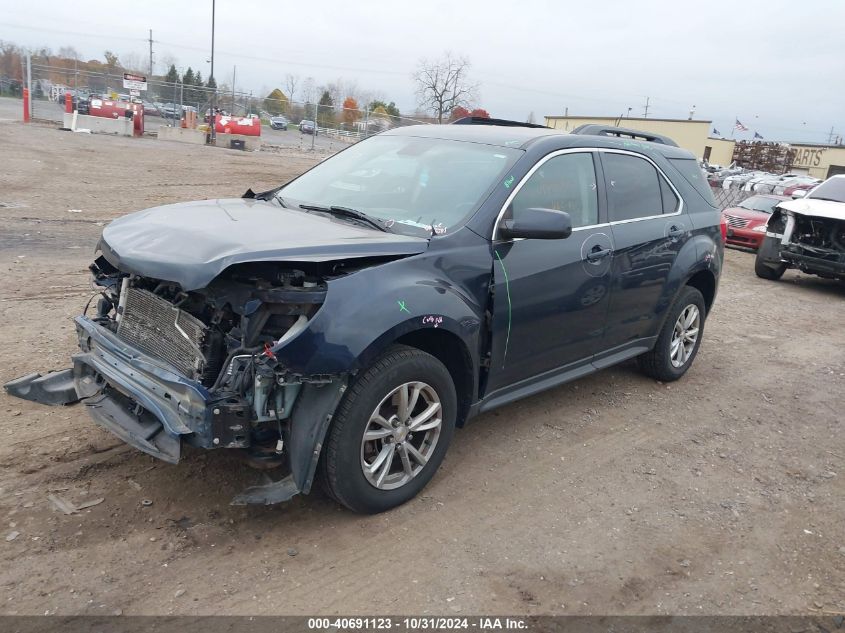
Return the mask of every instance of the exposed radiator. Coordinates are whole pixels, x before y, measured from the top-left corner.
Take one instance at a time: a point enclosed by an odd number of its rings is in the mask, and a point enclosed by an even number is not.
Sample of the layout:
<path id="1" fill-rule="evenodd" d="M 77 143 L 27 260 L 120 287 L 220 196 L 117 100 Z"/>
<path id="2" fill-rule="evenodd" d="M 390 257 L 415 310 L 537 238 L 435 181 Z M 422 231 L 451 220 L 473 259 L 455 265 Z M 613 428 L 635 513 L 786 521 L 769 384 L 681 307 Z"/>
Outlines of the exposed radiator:
<path id="1" fill-rule="evenodd" d="M 118 324 L 117 336 L 139 350 L 156 358 L 167 362 L 185 376 L 195 378 L 201 374 L 206 360 L 201 351 L 207 328 L 202 322 L 186 312 L 179 309 L 166 300 L 146 290 L 126 288 L 123 304 L 123 311 Z"/>

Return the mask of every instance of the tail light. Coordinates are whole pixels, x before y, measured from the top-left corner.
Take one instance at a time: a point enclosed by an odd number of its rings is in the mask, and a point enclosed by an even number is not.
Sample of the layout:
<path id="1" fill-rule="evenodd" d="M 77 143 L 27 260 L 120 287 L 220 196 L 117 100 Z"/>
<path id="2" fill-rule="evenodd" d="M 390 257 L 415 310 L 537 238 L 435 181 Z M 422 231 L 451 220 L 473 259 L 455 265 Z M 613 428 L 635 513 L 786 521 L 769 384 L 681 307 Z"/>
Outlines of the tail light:
<path id="1" fill-rule="evenodd" d="M 724 244 L 727 238 L 727 221 L 724 215 L 721 215 L 720 223 L 720 227 L 721 237 Z"/>

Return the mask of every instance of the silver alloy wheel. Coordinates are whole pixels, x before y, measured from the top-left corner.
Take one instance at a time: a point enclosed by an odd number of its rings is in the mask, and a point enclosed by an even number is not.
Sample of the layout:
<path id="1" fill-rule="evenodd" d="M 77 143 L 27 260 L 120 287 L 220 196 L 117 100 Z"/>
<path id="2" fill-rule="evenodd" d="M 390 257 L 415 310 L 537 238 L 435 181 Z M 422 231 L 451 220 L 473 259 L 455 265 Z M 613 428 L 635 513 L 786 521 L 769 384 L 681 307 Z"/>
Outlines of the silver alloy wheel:
<path id="1" fill-rule="evenodd" d="M 361 467 L 368 482 L 378 489 L 387 490 L 399 488 L 409 482 L 421 472 L 435 450 L 442 429 L 442 405 L 439 395 L 430 385 L 419 381 L 405 383 L 395 388 L 380 402 L 371 415 L 363 434 L 361 448 Z"/>
<path id="2" fill-rule="evenodd" d="M 679 368 L 687 362 L 694 349 L 699 336 L 700 326 L 700 311 L 696 305 L 691 304 L 686 306 L 679 316 L 675 324 L 670 345 L 670 359 L 674 367 Z"/>

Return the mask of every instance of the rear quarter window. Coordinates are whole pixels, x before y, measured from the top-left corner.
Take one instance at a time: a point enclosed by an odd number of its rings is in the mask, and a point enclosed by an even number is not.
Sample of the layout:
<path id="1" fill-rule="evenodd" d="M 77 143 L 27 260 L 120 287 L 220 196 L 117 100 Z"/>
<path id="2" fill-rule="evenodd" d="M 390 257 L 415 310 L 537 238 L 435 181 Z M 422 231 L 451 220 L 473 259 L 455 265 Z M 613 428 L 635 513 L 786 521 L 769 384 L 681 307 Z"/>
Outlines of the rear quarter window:
<path id="1" fill-rule="evenodd" d="M 702 197 L 709 204 L 714 207 L 718 206 L 712 193 L 710 186 L 705 177 L 703 172 L 695 159 L 688 159 L 668 158 L 669 162 L 678 170 L 683 177 Z"/>

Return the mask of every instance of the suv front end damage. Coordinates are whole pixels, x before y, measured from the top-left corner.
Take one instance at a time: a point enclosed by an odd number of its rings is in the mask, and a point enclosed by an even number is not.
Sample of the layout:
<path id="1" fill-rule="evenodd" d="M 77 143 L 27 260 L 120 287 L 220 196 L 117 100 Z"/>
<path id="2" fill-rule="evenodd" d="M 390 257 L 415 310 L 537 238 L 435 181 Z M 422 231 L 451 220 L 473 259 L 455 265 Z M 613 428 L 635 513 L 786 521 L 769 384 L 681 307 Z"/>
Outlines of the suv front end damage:
<path id="1" fill-rule="evenodd" d="M 288 473 L 280 482 L 246 491 L 235 500 L 240 503 L 276 503 L 310 490 L 323 433 L 347 384 L 346 374 L 300 374 L 290 369 L 278 357 L 286 344 L 304 332 L 326 298 L 328 277 L 345 275 L 355 267 L 345 263 L 265 264 L 245 264 L 234 267 L 203 289 L 185 292 L 177 284 L 120 272 L 101 255 L 90 268 L 100 293 L 94 316 L 84 314 L 75 318 L 79 350 L 72 358 L 74 367 L 45 375 L 31 374 L 5 384 L 8 394 L 52 406 L 82 402 L 96 423 L 139 450 L 175 465 L 180 459 L 182 442 L 206 449 L 239 448 L 256 468 L 279 468 Z"/>
<path id="2" fill-rule="evenodd" d="M 758 263 L 780 273 L 788 267 L 796 268 L 806 273 L 833 279 L 845 279 L 845 204 L 832 202 L 811 200 L 796 200 L 780 204 L 768 221 L 766 236 L 758 252 Z"/>

